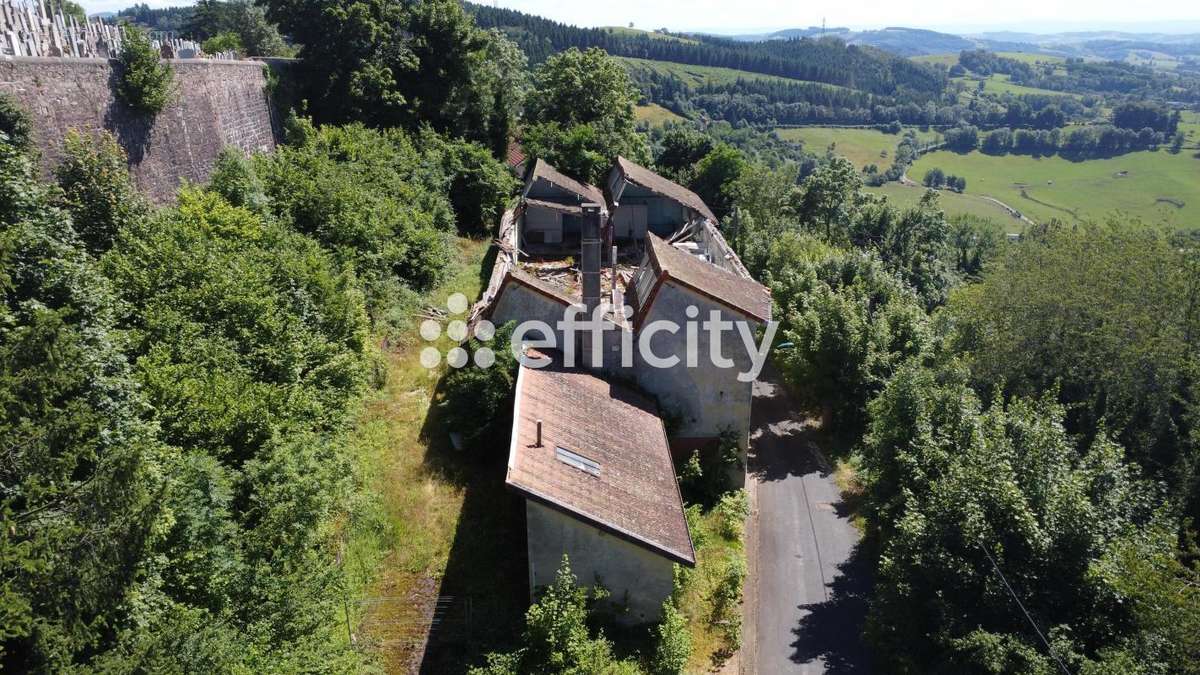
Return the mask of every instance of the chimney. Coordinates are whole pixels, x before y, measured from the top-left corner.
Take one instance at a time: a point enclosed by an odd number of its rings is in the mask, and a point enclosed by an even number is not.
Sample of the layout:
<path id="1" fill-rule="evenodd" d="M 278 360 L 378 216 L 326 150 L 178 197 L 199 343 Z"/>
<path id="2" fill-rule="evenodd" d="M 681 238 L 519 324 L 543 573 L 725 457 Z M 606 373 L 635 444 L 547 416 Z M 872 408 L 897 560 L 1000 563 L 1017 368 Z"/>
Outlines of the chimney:
<path id="1" fill-rule="evenodd" d="M 541 419 L 537 419 L 536 422 L 536 442 L 535 447 L 542 447 L 542 429 L 543 423 Z"/>
<path id="2" fill-rule="evenodd" d="M 580 264 L 582 297 L 589 319 L 593 312 L 600 304 L 601 294 L 601 261 L 602 241 L 601 208 L 598 204 L 586 203 L 582 205 L 581 252 Z"/>

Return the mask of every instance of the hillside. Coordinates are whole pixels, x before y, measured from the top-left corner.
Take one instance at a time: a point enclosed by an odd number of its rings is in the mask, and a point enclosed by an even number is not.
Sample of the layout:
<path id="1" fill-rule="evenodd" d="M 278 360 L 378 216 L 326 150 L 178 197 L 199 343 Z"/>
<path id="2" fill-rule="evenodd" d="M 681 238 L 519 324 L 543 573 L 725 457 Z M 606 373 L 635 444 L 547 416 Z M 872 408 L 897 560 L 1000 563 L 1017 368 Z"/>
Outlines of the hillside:
<path id="1" fill-rule="evenodd" d="M 480 28 L 499 28 L 520 45 L 533 63 L 540 63 L 551 54 L 573 47 L 582 49 L 600 47 L 612 55 L 686 64 L 721 67 L 780 77 L 839 85 L 881 95 L 895 95 L 903 91 L 926 97 L 938 96 L 946 87 L 945 73 L 933 67 L 916 63 L 881 50 L 850 46 L 837 39 L 796 39 L 759 42 L 741 42 L 730 39 L 699 35 L 686 39 L 664 39 L 664 34 L 651 34 L 643 31 L 577 27 L 517 11 L 466 3 Z"/>

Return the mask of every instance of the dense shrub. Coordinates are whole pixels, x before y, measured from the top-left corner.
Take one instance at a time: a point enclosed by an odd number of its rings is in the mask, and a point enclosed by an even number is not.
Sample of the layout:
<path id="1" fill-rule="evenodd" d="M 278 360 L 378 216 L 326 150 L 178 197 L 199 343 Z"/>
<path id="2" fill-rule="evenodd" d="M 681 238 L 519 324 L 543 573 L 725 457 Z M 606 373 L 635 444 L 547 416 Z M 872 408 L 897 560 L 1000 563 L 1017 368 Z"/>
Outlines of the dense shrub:
<path id="1" fill-rule="evenodd" d="M 493 158 L 486 148 L 473 143 L 449 140 L 426 129 L 419 138 L 422 151 L 440 161 L 441 170 L 448 180 L 447 190 L 456 216 L 459 233 L 472 236 L 489 235 L 493 233 L 506 206 L 519 183 L 504 163 Z"/>
<path id="2" fill-rule="evenodd" d="M 465 446 L 476 447 L 482 439 L 493 438 L 496 432 L 505 433 L 513 398 L 518 363 L 509 346 L 515 323 L 511 322 L 496 330 L 495 336 L 486 346 L 495 356 L 495 363 L 487 368 L 475 365 L 474 354 L 485 345 L 473 339 L 467 346 L 471 357 L 465 367 L 451 370 L 446 376 L 441 400 L 438 404 L 446 428 L 462 434 Z"/>
<path id="3" fill-rule="evenodd" d="M 65 153 L 62 161 L 53 171 L 63 192 L 63 205 L 73 218 L 76 232 L 93 255 L 100 255 L 111 247 L 120 230 L 145 217 L 148 212 L 148 205 L 134 187 L 128 173 L 126 154 L 112 136 L 105 131 L 94 135 L 70 130 L 65 140 Z"/>
<path id="4" fill-rule="evenodd" d="M 0 142 L 8 142 L 22 151 L 29 151 L 32 147 L 32 121 L 28 113 L 22 109 L 14 99 L 6 94 L 0 94 L 0 133 L 5 136 Z"/>
<path id="5" fill-rule="evenodd" d="M 117 98 L 134 110 L 144 114 L 154 115 L 160 112 L 172 101 L 175 94 L 173 70 L 169 64 L 163 62 L 144 31 L 126 26 L 123 33 L 122 49 L 117 58 L 118 67 Z"/>
<path id="6" fill-rule="evenodd" d="M 449 236 L 455 227 L 452 208 L 446 192 L 447 181 L 439 171 L 431 171 L 409 136 L 398 130 L 378 131 L 355 125 L 315 129 L 300 120 L 290 138 L 295 144 L 279 148 L 273 155 L 255 157 L 255 170 L 265 186 L 272 214 L 297 231 L 315 238 L 344 265 L 352 265 L 368 290 L 369 307 L 378 315 L 397 295 L 401 286 L 426 289 L 441 279 L 450 256 Z"/>
<path id="7" fill-rule="evenodd" d="M 578 586 L 575 575 L 571 572 L 568 559 L 565 555 L 552 585 L 540 590 L 537 601 L 526 611 L 521 647 L 512 653 L 488 653 L 486 666 L 470 670 L 473 675 L 521 675 L 527 673 L 559 673 L 577 675 L 596 673 L 635 675 L 641 671 L 634 662 L 618 660 L 614 655 L 612 643 L 601 634 L 592 637 L 587 624 L 591 594 L 588 589 Z"/>
<path id="8" fill-rule="evenodd" d="M 688 630 L 687 619 L 676 607 L 672 600 L 666 600 L 663 605 L 663 619 L 654 629 L 655 649 L 650 668 L 653 675 L 678 675 L 684 672 L 692 651 L 691 635 Z"/>

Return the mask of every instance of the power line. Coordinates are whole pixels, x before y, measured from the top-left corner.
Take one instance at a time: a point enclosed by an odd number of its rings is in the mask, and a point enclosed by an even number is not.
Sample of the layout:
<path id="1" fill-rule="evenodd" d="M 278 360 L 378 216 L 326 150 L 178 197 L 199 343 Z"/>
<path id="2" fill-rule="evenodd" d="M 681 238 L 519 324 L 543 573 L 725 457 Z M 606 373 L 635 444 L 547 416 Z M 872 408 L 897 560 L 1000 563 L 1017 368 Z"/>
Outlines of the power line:
<path id="1" fill-rule="evenodd" d="M 1012 598 L 1016 603 L 1035 632 L 1045 646 L 1051 656 L 1056 662 L 1065 675 L 1073 675 L 1055 651 L 1026 608 L 1019 598 L 994 559 L 981 540 L 979 546 L 986 556 Z"/>

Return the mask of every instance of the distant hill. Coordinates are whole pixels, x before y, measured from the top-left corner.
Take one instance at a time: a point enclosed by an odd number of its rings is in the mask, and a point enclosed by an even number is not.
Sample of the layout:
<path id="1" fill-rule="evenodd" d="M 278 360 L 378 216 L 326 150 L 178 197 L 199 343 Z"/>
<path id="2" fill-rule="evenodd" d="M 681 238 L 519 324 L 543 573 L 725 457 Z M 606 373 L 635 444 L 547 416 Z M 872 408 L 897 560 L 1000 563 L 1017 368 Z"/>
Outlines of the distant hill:
<path id="1" fill-rule="evenodd" d="M 974 39 L 930 30 L 900 27 L 890 27 L 879 30 L 856 31 L 843 27 L 825 28 L 810 27 L 783 30 L 762 34 L 736 35 L 729 38 L 743 42 L 757 42 L 803 38 L 833 37 L 853 45 L 874 47 L 902 56 L 917 56 L 955 53 L 965 50 L 981 48 L 996 50 L 1018 50 L 1031 45 L 1022 45 L 1017 41 Z"/>
<path id="2" fill-rule="evenodd" d="M 1178 60 L 1200 59 L 1200 34 L 1139 33 L 1116 31 L 1067 32 L 1043 34 L 1009 31 L 997 31 L 960 35 L 914 28 L 890 27 L 879 30 L 855 31 L 845 27 L 809 27 L 780 30 L 768 33 L 724 36 L 732 40 L 749 43 L 805 38 L 833 37 L 852 45 L 868 46 L 906 57 L 959 53 L 964 50 L 979 49 L 1001 52 L 1020 52 L 1097 60 L 1112 60 L 1139 63 L 1155 62 L 1172 68 Z"/>
<path id="3" fill-rule="evenodd" d="M 916 63 L 889 52 L 869 47 L 851 48 L 844 40 L 803 38 L 752 42 L 705 35 L 688 35 L 657 31 L 653 33 L 625 28 L 583 28 L 512 10 L 464 3 L 481 27 L 500 29 L 518 43 L 535 65 L 554 53 L 574 47 L 584 49 L 598 46 L 614 56 L 619 56 L 700 66 L 712 66 L 792 79 L 836 85 L 878 95 L 891 96 L 904 92 L 909 96 L 927 100 L 942 94 L 948 81 L 944 71 L 927 64 Z"/>

